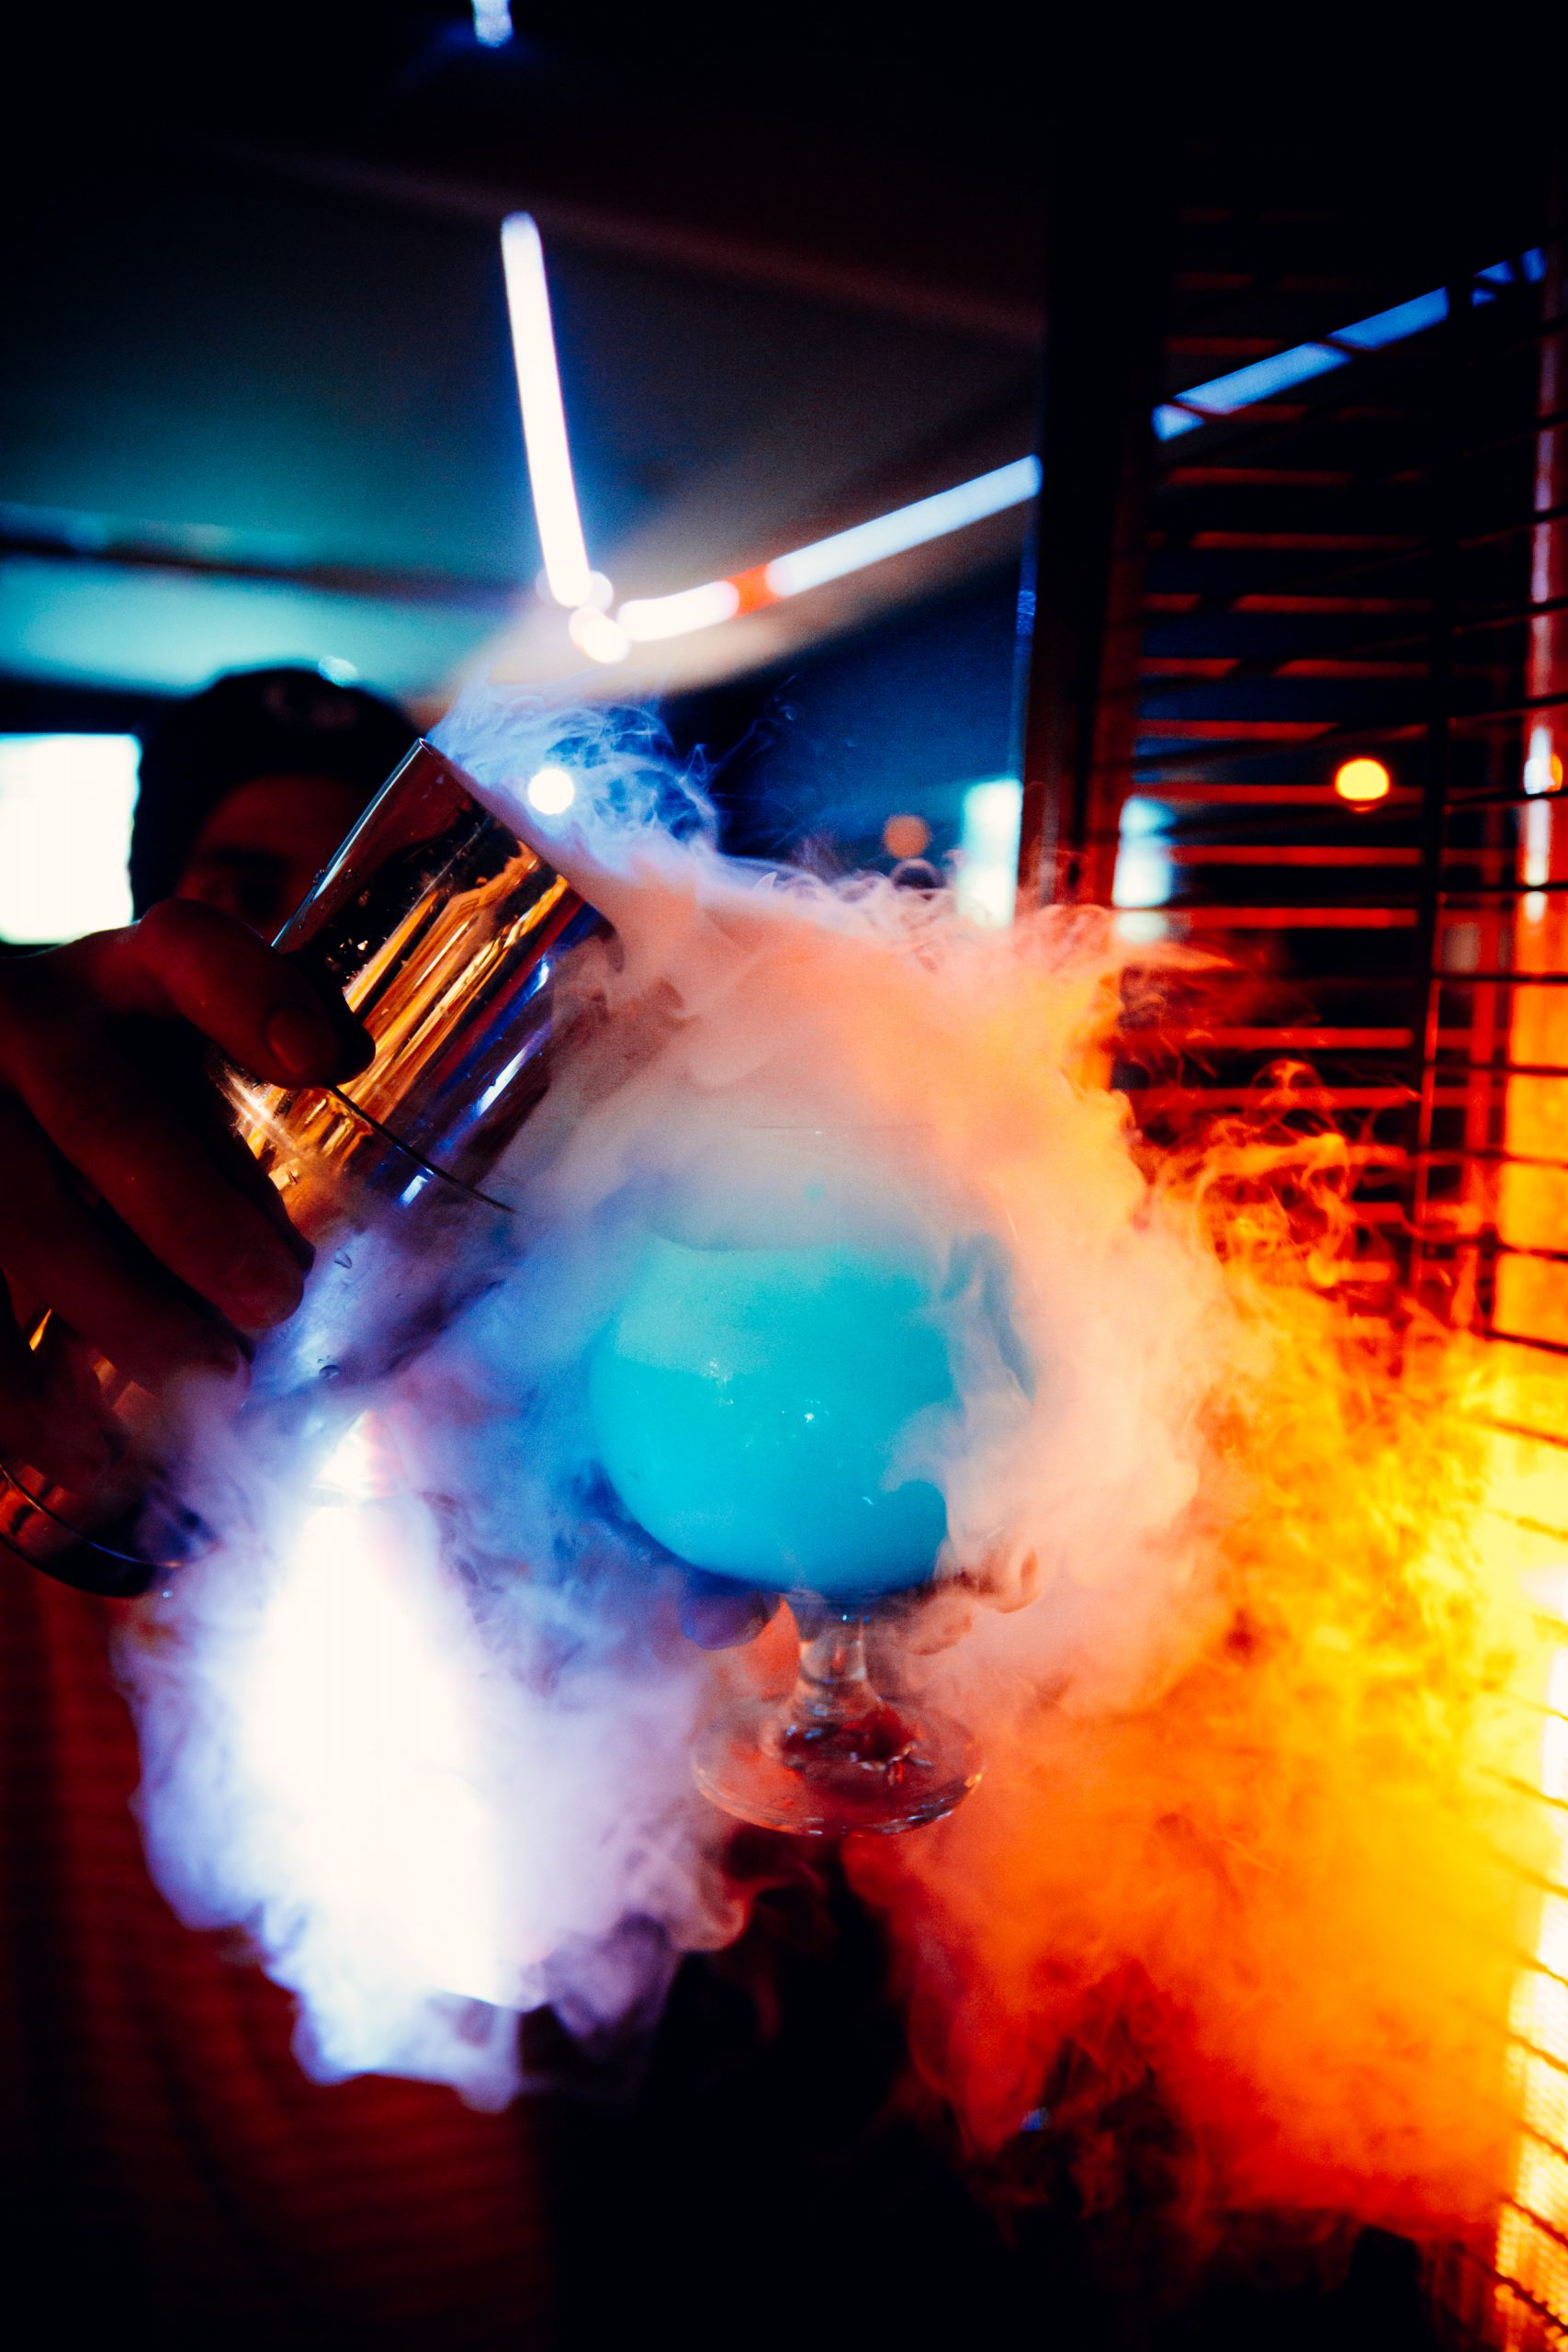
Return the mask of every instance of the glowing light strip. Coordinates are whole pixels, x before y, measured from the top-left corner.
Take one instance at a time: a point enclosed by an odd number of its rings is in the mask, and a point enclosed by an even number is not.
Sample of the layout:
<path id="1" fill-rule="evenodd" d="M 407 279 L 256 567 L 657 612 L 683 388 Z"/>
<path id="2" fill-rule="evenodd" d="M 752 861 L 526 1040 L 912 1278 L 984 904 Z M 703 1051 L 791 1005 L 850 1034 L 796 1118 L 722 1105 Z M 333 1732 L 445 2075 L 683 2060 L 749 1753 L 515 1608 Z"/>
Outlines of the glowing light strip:
<path id="1" fill-rule="evenodd" d="M 654 642 L 697 632 L 881 561 L 1032 499 L 1041 485 L 1040 461 L 1031 456 L 791 552 L 752 571 L 661 596 L 629 600 L 608 616 L 590 615 L 593 641 L 573 628 L 582 649 L 607 663 L 620 660 L 632 643 Z M 1166 441 L 1347 364 L 1352 357 L 1422 333 L 1447 316 L 1447 291 L 1438 288 L 1346 326 L 1319 342 L 1292 347 L 1186 391 L 1155 408 L 1152 421 L 1156 436 Z M 1505 260 L 1476 273 L 1472 294 L 1478 305 L 1494 300 L 1506 285 L 1539 282 L 1544 273 L 1544 253 L 1532 248 L 1515 260 Z"/>
<path id="2" fill-rule="evenodd" d="M 763 574 L 764 585 L 774 598 L 795 594 L 946 535 L 1033 498 L 1042 479 L 1039 459 L 1032 456 L 1009 463 L 982 476 L 820 540 L 767 563 Z"/>
<path id="3" fill-rule="evenodd" d="M 1029 501 L 1039 491 L 1040 461 L 1032 455 L 776 559 L 756 571 L 656 598 L 631 600 L 618 608 L 615 618 L 632 641 L 649 642 L 690 633 L 849 574 Z"/>
<path id="4" fill-rule="evenodd" d="M 505 219 L 502 232 L 502 260 L 530 483 L 549 593 L 557 603 L 571 610 L 589 605 L 595 581 L 588 560 L 570 458 L 541 240 L 533 217 L 521 212 Z"/>
<path id="5" fill-rule="evenodd" d="M 514 37 L 509 0 L 473 0 L 474 36 L 482 46 L 495 48 L 506 45 Z"/>
<path id="6" fill-rule="evenodd" d="M 1314 377 L 1348 364 L 1350 354 L 1320 344 L 1292 347 L 1179 395 L 1180 404 L 1164 403 L 1154 412 L 1154 429 L 1162 441 L 1198 428 L 1212 419 L 1244 409 Z"/>
<path id="7" fill-rule="evenodd" d="M 627 637 L 637 642 L 657 641 L 717 624 L 733 616 L 741 605 L 740 591 L 735 582 L 727 578 L 656 598 L 629 600 L 618 607 L 615 617 Z"/>
<path id="8" fill-rule="evenodd" d="M 1295 346 L 1188 390 L 1155 409 L 1153 421 L 1156 435 L 1164 441 L 1196 429 L 1213 418 L 1228 415 L 1346 364 L 1356 356 L 1387 346 L 1440 323 L 1448 315 L 1447 289 L 1438 288 L 1333 332 L 1320 342 Z M 1477 273 L 1472 296 L 1478 306 L 1495 300 L 1498 290 L 1514 282 L 1538 283 L 1544 272 L 1544 254 L 1532 248 L 1515 261 L 1502 261 Z"/>

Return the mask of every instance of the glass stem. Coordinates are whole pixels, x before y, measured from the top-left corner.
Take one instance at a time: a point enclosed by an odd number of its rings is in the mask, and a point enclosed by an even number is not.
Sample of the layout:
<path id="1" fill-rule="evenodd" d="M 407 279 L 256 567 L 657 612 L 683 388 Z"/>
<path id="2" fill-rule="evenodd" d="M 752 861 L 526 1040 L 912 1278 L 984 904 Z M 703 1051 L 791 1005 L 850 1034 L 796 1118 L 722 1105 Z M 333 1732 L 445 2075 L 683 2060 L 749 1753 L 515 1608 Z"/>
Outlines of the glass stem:
<path id="1" fill-rule="evenodd" d="M 788 1707 L 789 1727 L 797 1734 L 820 1734 L 863 1723 L 879 1704 L 868 1675 L 865 1653 L 865 1619 L 857 1610 L 833 1615 L 815 1633 L 803 1633 L 797 1677 Z"/>

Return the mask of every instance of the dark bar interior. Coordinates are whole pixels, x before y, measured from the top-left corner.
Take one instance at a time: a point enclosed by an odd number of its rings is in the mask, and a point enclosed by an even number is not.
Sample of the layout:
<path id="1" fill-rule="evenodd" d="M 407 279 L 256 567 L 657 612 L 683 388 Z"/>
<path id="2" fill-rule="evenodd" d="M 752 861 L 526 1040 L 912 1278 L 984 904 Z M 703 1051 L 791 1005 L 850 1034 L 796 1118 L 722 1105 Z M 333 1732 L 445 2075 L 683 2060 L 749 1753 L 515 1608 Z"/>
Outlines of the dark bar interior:
<path id="1" fill-rule="evenodd" d="M 1545 2352 L 1568 2341 L 1568 154 L 1559 40 L 1515 23 L 1181 23 L 596 20 L 514 0 L 28 15 L 13 56 L 0 441 L 0 2236 L 19 2342 L 363 2347 L 966 2342 L 1185 2352 Z"/>

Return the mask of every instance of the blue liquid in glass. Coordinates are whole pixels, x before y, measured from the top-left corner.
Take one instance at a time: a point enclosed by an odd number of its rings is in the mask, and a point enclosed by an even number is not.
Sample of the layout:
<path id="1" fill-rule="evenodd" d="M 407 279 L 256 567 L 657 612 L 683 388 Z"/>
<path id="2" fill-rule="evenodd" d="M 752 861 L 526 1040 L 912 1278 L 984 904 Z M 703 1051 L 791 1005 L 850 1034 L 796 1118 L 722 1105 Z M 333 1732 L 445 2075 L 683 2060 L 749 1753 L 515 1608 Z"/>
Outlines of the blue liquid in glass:
<path id="1" fill-rule="evenodd" d="M 889 1483 L 904 1429 L 915 1415 L 955 1404 L 949 1358 L 926 1283 L 905 1260 L 852 1247 L 706 1250 L 660 1238 L 652 1241 L 615 1318 L 596 1346 L 590 1366 L 590 1398 L 603 1464 L 627 1510 L 660 1543 L 687 1564 L 766 1587 L 852 1600 L 920 1584 L 931 1577 L 947 1526 L 941 1489 L 922 1477 Z"/>

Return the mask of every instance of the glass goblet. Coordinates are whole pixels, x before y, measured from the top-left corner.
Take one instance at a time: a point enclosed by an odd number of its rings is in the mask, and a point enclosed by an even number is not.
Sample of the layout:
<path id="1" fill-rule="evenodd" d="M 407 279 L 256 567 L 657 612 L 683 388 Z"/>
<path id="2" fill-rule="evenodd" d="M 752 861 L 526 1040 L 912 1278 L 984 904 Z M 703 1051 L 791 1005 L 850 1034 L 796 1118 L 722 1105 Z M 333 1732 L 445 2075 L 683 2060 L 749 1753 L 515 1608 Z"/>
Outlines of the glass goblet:
<path id="1" fill-rule="evenodd" d="M 727 1812 L 753 1824 L 810 1835 L 901 1830 L 950 1812 L 979 1777 L 979 1756 L 966 1731 L 942 1714 L 884 1698 L 867 1670 L 867 1625 L 902 1615 L 934 1575 L 947 1532 L 946 1503 L 931 1468 L 958 1410 L 942 1295 L 945 1246 L 953 1239 L 897 1165 L 907 1135 L 752 1129 L 736 1142 L 726 1180 L 706 1180 L 697 1211 L 651 1237 L 590 1365 L 590 1396 L 601 1461 L 623 1505 L 667 1549 L 693 1567 L 786 1595 L 803 1643 L 795 1687 L 783 1700 L 749 1700 L 726 1709 L 700 1736 L 694 1764 L 700 1787 Z"/>

